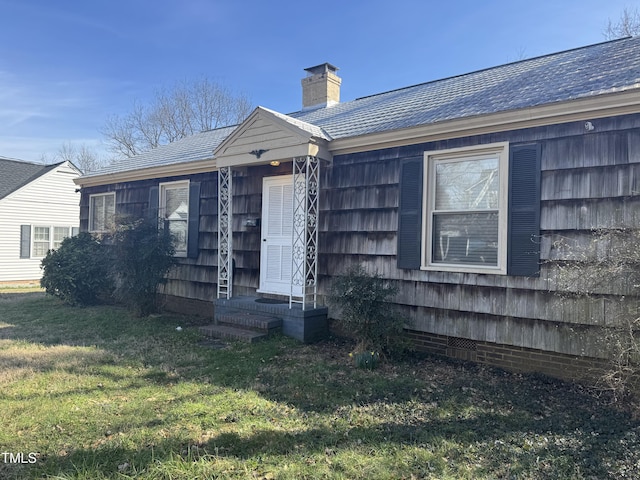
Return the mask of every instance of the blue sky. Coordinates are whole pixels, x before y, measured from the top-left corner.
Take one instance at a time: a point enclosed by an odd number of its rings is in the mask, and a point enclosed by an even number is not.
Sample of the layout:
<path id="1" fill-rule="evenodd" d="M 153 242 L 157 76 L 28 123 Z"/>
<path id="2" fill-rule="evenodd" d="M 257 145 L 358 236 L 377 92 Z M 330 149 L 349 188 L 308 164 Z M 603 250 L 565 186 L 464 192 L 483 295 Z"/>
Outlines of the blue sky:
<path id="1" fill-rule="evenodd" d="M 625 0 L 539 0 L 535 2 L 515 0 L 452 0 L 439 2 L 404 0 L 337 1 L 173 0 L 0 0 L 0 156 L 38 161 L 45 155 L 52 156 L 64 142 L 83 143 L 102 152 L 100 129 L 109 116 L 127 114 L 135 101 L 146 102 L 157 89 L 185 80 L 208 77 L 249 96 L 253 103 L 286 113 L 300 109 L 303 69 L 326 61 L 338 66 L 342 81 L 342 101 L 537 56 L 604 41 L 603 31 L 609 18 L 617 20 L 625 6 L 636 7 Z"/>

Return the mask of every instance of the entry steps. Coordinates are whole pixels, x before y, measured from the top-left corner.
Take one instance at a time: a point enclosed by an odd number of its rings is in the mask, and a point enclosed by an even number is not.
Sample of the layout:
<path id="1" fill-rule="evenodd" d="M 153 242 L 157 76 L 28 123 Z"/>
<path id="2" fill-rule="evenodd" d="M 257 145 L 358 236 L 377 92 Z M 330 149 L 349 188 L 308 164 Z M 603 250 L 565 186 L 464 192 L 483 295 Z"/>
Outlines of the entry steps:
<path id="1" fill-rule="evenodd" d="M 214 324 L 200 328 L 201 332 L 209 337 L 250 342 L 255 342 L 271 334 L 278 332 L 306 343 L 315 342 L 327 337 L 328 332 L 328 308 L 321 306 L 302 310 L 302 304 L 290 304 L 288 300 L 282 300 L 249 296 L 239 296 L 228 299 L 214 299 Z"/>
<path id="2" fill-rule="evenodd" d="M 275 316 L 269 315 L 257 310 L 250 310 L 243 308 L 233 307 L 217 306 L 214 315 L 215 324 L 206 326 L 200 328 L 200 332 L 209 337 L 253 343 L 267 337 L 269 335 L 281 331 L 282 327 L 282 319 Z"/>

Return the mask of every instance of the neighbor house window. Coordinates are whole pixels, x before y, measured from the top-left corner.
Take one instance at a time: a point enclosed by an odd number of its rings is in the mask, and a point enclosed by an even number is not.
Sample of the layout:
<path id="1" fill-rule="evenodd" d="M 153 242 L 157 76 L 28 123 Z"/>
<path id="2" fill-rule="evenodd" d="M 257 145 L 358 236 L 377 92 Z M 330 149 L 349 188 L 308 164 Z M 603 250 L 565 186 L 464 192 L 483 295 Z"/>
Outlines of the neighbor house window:
<path id="1" fill-rule="evenodd" d="M 52 248 L 55 249 L 59 248 L 61 244 L 64 239 L 70 236 L 70 227 L 53 227 L 53 237 Z"/>
<path id="2" fill-rule="evenodd" d="M 45 257 L 47 252 L 50 248 L 50 227 L 42 226 L 33 226 L 33 257 Z"/>
<path id="3" fill-rule="evenodd" d="M 29 256 L 37 258 L 44 257 L 50 249 L 55 249 L 59 248 L 63 240 L 72 234 L 72 228 L 67 226 L 33 226 L 31 235 L 32 241 L 32 254 Z M 21 254 L 22 258 L 29 257 Z"/>
<path id="4" fill-rule="evenodd" d="M 175 251 L 177 256 L 187 256 L 188 236 L 189 208 L 189 181 L 181 181 L 175 182 L 160 184 L 159 199 L 159 216 L 164 225 L 173 237 Z"/>
<path id="5" fill-rule="evenodd" d="M 482 147 L 426 152 L 424 160 L 425 183 L 424 210 L 425 215 L 423 239 L 423 268 L 430 270 L 488 273 L 506 273 L 507 214 L 508 194 L 508 144 L 500 143 Z"/>
<path id="6" fill-rule="evenodd" d="M 108 193 L 91 195 L 89 201 L 89 232 L 105 232 L 111 229 L 114 225 L 115 211 L 115 192 Z"/>

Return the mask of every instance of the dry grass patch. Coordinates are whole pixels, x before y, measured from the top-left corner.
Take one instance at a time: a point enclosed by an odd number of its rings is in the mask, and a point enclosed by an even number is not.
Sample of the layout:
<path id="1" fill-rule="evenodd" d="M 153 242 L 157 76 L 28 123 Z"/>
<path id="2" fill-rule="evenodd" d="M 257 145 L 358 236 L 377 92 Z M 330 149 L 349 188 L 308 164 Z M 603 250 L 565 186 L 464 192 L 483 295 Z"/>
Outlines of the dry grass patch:
<path id="1" fill-rule="evenodd" d="M 7 383 L 43 372 L 56 370 L 61 371 L 79 371 L 97 363 L 102 364 L 113 360 L 113 355 L 92 347 L 81 347 L 64 345 L 48 346 L 23 342 L 14 342 L 6 339 L 0 341 L 0 384 Z"/>
<path id="2" fill-rule="evenodd" d="M 348 355 L 354 345 L 336 340 L 306 346 L 280 336 L 254 345 L 230 344 L 224 350 L 202 347 L 196 319 L 171 315 L 136 320 L 115 306 L 74 309 L 47 298 L 27 298 L 0 303 L 0 370 L 3 374 L 0 391 L 0 410 L 3 416 L 0 445 L 11 452 L 38 452 L 38 462 L 33 465 L 10 465 L 0 462 L 0 478 L 14 480 L 45 478 L 86 480 L 115 479 L 342 479 L 555 479 L 634 478 L 640 469 L 640 423 L 629 411 L 613 407 L 584 388 L 536 376 L 515 375 L 474 365 L 431 358 L 412 358 L 371 371 L 354 368 Z"/>

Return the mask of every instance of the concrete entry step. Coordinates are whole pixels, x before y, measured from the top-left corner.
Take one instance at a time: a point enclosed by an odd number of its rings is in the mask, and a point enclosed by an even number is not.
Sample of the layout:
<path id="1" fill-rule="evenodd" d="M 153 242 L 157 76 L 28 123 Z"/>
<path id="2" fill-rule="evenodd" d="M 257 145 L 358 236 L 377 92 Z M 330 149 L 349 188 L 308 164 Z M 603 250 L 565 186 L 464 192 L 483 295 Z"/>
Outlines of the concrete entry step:
<path id="1" fill-rule="evenodd" d="M 243 341 L 249 343 L 253 343 L 265 338 L 269 335 L 265 332 L 261 332 L 225 325 L 210 325 L 208 326 L 200 327 L 199 331 L 203 334 L 210 337 L 230 340 Z"/>
<path id="2" fill-rule="evenodd" d="M 253 318 L 263 316 L 282 320 L 282 324 L 278 329 L 286 336 L 292 337 L 304 342 L 314 342 L 326 337 L 328 333 L 328 309 L 324 307 L 302 309 L 302 305 L 298 303 L 291 304 L 287 301 L 278 301 L 248 296 L 240 296 L 227 299 L 215 299 L 214 304 L 214 319 L 217 325 L 226 321 L 225 317 L 230 312 L 235 313 L 233 322 L 237 322 L 239 318 L 245 318 L 248 323 Z M 244 312 L 244 317 L 240 316 L 241 312 Z M 249 317 L 250 313 L 257 316 Z"/>
<path id="3" fill-rule="evenodd" d="M 217 324 L 233 326 L 260 331 L 266 333 L 272 333 L 279 330 L 282 325 L 282 319 L 252 311 L 234 309 L 220 307 L 216 313 L 215 318 Z"/>

